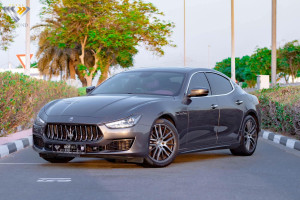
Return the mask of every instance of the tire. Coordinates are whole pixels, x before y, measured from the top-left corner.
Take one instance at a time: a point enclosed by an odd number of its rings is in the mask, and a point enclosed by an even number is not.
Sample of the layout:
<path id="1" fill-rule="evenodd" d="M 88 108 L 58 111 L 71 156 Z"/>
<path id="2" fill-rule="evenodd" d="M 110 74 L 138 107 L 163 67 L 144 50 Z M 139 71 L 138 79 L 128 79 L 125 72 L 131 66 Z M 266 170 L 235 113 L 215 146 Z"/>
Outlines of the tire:
<path id="1" fill-rule="evenodd" d="M 151 130 L 149 140 L 149 148 L 148 146 L 149 152 L 148 154 L 144 159 L 143 167 L 154 167 L 158 168 L 161 167 L 165 167 L 172 163 L 174 159 L 175 159 L 178 152 L 179 146 L 179 141 L 177 129 L 175 127 L 171 122 L 165 119 L 158 119 L 154 124 Z"/>
<path id="2" fill-rule="evenodd" d="M 258 125 L 257 121 L 251 116 L 249 115 L 245 117 L 242 127 L 241 137 L 241 141 L 240 146 L 234 149 L 230 149 L 231 153 L 234 155 L 246 156 L 250 156 L 255 152 L 257 144 L 258 136 Z"/>
<path id="3" fill-rule="evenodd" d="M 41 156 L 43 159 L 51 163 L 66 163 L 74 159 L 74 157 L 53 157 Z"/>

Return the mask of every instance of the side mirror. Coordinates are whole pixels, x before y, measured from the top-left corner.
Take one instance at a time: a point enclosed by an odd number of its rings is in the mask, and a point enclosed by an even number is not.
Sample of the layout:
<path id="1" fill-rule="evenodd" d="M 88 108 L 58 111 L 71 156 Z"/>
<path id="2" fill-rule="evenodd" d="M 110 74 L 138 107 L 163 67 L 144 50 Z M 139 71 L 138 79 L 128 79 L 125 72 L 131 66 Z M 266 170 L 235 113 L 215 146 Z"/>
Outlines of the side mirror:
<path id="1" fill-rule="evenodd" d="M 86 94 L 90 93 L 91 91 L 95 89 L 95 86 L 89 86 L 91 87 L 87 87 L 86 90 Z"/>
<path id="2" fill-rule="evenodd" d="M 190 93 L 189 95 L 188 93 L 188 97 L 194 97 L 207 96 L 209 94 L 209 90 L 206 88 L 194 88 L 196 89 L 192 89 Z"/>

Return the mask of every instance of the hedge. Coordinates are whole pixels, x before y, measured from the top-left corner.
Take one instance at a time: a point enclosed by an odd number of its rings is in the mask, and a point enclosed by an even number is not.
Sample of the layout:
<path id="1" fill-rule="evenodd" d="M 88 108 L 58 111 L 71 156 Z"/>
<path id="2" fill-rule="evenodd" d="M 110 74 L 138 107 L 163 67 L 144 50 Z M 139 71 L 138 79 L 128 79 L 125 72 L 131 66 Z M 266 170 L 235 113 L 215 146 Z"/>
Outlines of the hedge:
<path id="1" fill-rule="evenodd" d="M 78 96 L 78 92 L 76 88 L 69 86 L 65 83 L 61 82 L 54 82 L 35 79 L 25 75 L 21 74 L 8 72 L 3 72 L 5 73 L 0 73 L 0 81 L 1 85 L 0 92 L 0 136 L 25 129 L 31 127 L 34 119 L 38 111 L 47 103 L 55 99 L 63 98 L 68 97 Z"/>
<path id="2" fill-rule="evenodd" d="M 253 94 L 257 96 L 259 100 L 262 113 L 262 128 L 269 129 L 279 132 L 295 135 L 295 134 L 300 135 L 300 86 L 295 86 L 281 87 L 277 86 L 272 88 L 255 91 Z"/>

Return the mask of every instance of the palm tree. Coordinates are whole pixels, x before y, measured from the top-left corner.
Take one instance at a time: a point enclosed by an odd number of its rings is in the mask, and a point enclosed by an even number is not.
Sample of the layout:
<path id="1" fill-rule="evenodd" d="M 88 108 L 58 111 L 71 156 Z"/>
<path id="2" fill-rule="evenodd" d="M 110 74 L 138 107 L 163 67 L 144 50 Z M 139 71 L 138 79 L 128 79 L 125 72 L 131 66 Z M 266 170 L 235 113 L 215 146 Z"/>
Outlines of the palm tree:
<path id="1" fill-rule="evenodd" d="M 56 21 L 47 19 L 45 24 L 41 24 L 33 27 L 32 29 L 42 28 L 42 31 L 38 31 L 32 38 L 32 40 L 38 40 L 38 45 L 39 47 L 37 52 L 38 64 L 39 71 L 44 75 L 49 75 L 50 79 L 54 75 L 58 75 L 64 73 L 64 79 L 70 78 L 75 80 L 77 75 L 83 86 L 83 87 L 87 86 L 87 82 L 84 75 L 84 72 L 78 68 L 78 64 L 80 64 L 80 60 L 79 57 L 81 52 L 81 48 L 80 44 L 75 45 L 75 47 L 71 48 L 60 48 L 51 44 L 49 38 L 51 35 L 51 31 L 61 25 Z M 88 67 L 93 66 L 94 62 L 94 57 L 92 51 L 88 50 L 85 53 L 85 62 Z"/>

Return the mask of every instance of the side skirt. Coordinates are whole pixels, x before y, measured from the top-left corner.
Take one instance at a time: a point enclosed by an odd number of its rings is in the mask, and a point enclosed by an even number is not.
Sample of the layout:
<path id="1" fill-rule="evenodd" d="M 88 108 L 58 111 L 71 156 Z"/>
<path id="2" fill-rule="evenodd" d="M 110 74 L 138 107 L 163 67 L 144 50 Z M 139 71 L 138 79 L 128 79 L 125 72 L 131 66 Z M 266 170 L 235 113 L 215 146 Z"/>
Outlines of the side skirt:
<path id="1" fill-rule="evenodd" d="M 221 145 L 212 147 L 202 148 L 190 150 L 184 149 L 180 149 L 178 153 L 179 154 L 191 153 L 195 152 L 199 152 L 206 151 L 215 150 L 228 149 L 235 148 L 239 146 L 239 143 L 235 143 L 237 144 L 225 145 Z"/>

